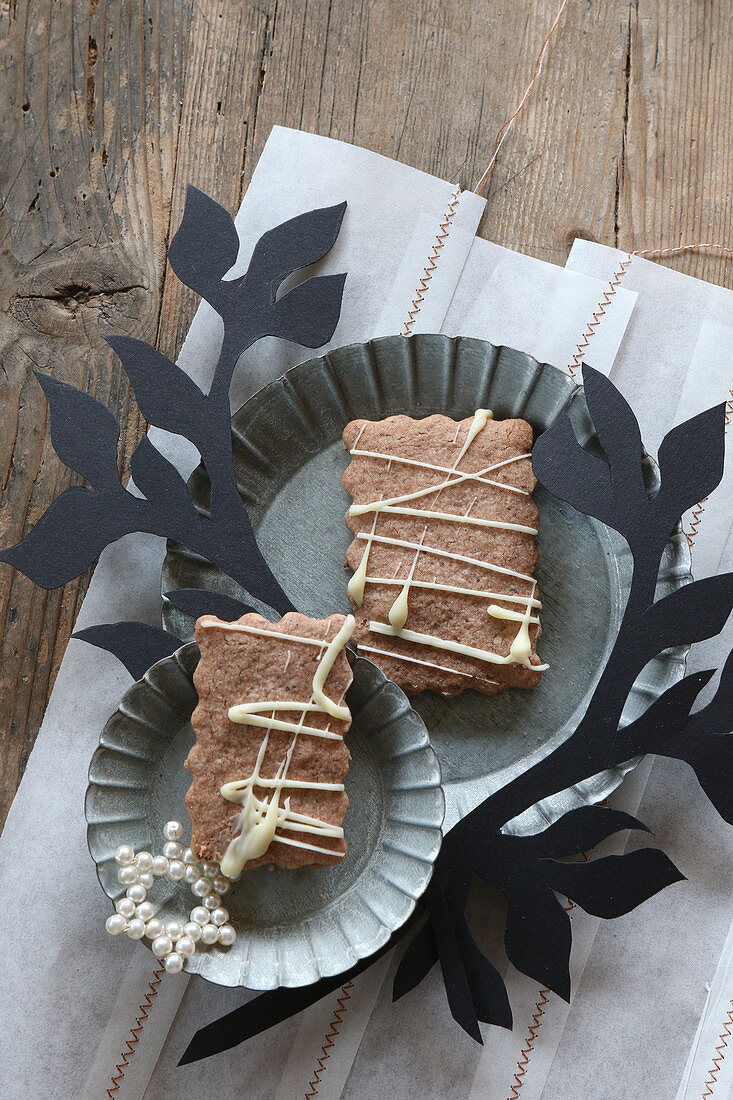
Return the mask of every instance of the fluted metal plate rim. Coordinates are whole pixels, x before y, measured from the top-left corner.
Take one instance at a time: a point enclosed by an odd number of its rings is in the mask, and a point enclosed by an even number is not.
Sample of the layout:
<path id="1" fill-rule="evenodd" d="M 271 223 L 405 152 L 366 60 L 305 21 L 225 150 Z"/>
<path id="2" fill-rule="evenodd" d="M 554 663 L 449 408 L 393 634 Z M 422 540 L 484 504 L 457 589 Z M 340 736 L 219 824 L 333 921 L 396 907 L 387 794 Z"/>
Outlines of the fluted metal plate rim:
<path id="1" fill-rule="evenodd" d="M 345 782 L 351 803 L 345 824 L 349 852 L 342 865 L 277 874 L 267 867 L 249 873 L 223 898 L 238 937 L 232 947 L 205 947 L 185 961 L 185 970 L 221 985 L 262 990 L 305 985 L 342 972 L 377 951 L 408 918 L 428 884 L 440 846 L 445 803 L 439 765 L 424 725 L 401 691 L 367 660 L 354 658 L 354 682 L 347 697 L 354 719 L 348 738 L 353 760 Z M 193 641 L 154 666 L 129 689 L 105 727 L 91 761 L 85 805 L 88 843 L 101 886 L 113 902 L 126 890 L 118 881 L 114 853 L 119 844 L 132 844 L 136 850 L 162 851 L 161 825 L 172 818 L 188 823 L 184 799 L 190 778 L 181 763 L 194 739 L 189 719 L 197 698 L 192 678 L 199 654 Z M 149 895 L 162 919 L 185 919 L 198 900 L 185 882 L 173 883 L 164 878 L 156 879 Z M 247 916 L 250 904 L 263 916 Z"/>
<path id="2" fill-rule="evenodd" d="M 472 338 L 420 334 L 412 337 L 392 336 L 344 347 L 300 364 L 257 392 L 233 415 L 232 437 L 240 488 L 269 562 L 298 607 L 312 615 L 347 609 L 344 581 L 337 580 L 309 607 L 314 577 L 296 594 L 303 559 L 297 531 L 289 531 L 286 511 L 272 530 L 275 505 L 294 485 L 294 497 L 308 489 L 300 466 L 315 474 L 326 449 L 336 459 L 341 428 L 352 418 L 378 419 L 399 413 L 422 417 L 436 412 L 459 418 L 470 416 L 476 407 L 491 407 L 497 417 L 522 416 L 539 432 L 567 412 L 582 445 L 598 446 L 582 387 L 552 365 L 542 364 L 525 353 Z M 442 753 L 447 808 L 444 828 L 448 828 L 499 787 L 517 777 L 566 737 L 591 696 L 592 676 L 578 692 L 571 668 L 563 683 L 546 675 L 533 694 L 537 707 L 554 692 L 576 691 L 577 702 L 570 718 L 538 747 L 527 738 L 526 754 L 506 765 L 450 779 L 450 743 L 445 742 Z M 638 761 L 638 757 L 540 802 L 507 826 L 507 831 L 533 833 L 571 809 L 606 799 Z M 599 523 L 574 513 L 576 525 L 592 525 L 609 550 L 609 577 L 613 606 L 598 613 L 593 625 L 607 630 L 605 653 L 609 651 L 621 618 L 633 564 L 625 540 Z M 162 578 L 162 593 L 178 587 L 206 587 L 242 597 L 244 592 L 205 561 L 169 542 Z M 622 721 L 631 721 L 684 673 L 687 646 L 662 653 L 648 665 L 630 693 Z M 689 546 L 679 524 L 668 543 L 660 572 L 658 594 L 663 595 L 691 581 Z M 163 624 L 180 637 L 191 636 L 193 622 L 164 599 Z M 205 511 L 207 481 L 200 467 L 189 480 L 192 496 Z M 327 468 L 322 488 L 347 506 L 340 484 L 341 468 L 335 468 L 331 477 Z M 347 546 L 350 536 L 335 509 L 330 537 Z M 488 716 L 508 692 L 475 703 Z M 647 459 L 646 472 L 650 487 L 658 482 L 656 464 Z M 543 564 L 543 511 L 540 507 L 540 568 Z M 331 552 L 326 544 L 319 549 L 323 557 Z M 546 632 L 549 611 L 542 614 Z M 412 702 L 420 709 L 422 696 Z M 433 738 L 436 728 L 427 720 Z"/>

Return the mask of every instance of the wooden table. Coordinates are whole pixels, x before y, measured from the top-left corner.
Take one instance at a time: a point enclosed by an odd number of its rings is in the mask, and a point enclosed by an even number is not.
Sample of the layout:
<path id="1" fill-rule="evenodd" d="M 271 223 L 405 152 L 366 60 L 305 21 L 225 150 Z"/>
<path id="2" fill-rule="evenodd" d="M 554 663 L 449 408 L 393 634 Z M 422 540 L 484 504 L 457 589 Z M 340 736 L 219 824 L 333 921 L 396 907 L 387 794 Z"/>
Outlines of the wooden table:
<path id="1" fill-rule="evenodd" d="M 84 388 L 111 407 L 123 425 L 119 462 L 123 469 L 145 427 L 119 363 L 101 340 L 105 333 L 122 332 L 145 338 L 175 358 L 197 303 L 163 263 L 170 234 L 180 219 L 187 182 L 193 182 L 235 212 L 273 124 L 280 123 L 353 142 L 472 189 L 491 157 L 497 130 L 518 104 L 561 0 L 258 0 L 257 4 L 235 0 L 3 0 L 0 4 L 0 200 L 2 224 L 0 267 L 0 546 L 16 543 L 74 477 L 52 453 L 37 369 Z M 733 82 L 733 5 L 712 0 L 569 0 L 532 98 L 500 151 L 481 233 L 501 244 L 562 265 L 575 236 L 630 249 L 705 240 L 733 243 L 731 201 Z M 2 632 L 0 661 L 0 824 L 4 821 L 38 728 L 90 575 L 48 594 L 0 564 Z M 705 279 L 733 287 L 733 262 L 709 251 L 676 258 L 673 266 Z"/>

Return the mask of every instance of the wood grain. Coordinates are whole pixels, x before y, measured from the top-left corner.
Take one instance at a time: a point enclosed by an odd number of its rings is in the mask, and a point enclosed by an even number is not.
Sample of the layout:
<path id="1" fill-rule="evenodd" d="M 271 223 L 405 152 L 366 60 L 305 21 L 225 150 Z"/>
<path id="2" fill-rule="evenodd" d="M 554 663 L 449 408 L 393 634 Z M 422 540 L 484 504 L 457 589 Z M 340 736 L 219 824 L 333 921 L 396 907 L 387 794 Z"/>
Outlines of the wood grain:
<path id="1" fill-rule="evenodd" d="M 82 387 L 110 405 L 122 422 L 121 470 L 144 428 L 119 365 L 103 343 L 103 334 L 119 330 L 154 340 L 168 355 L 176 354 L 196 306 L 194 296 L 165 271 L 165 249 L 181 213 L 188 181 L 236 209 L 273 124 L 280 123 L 351 141 L 472 188 L 490 159 L 497 130 L 518 104 L 560 0 L 354 0 L 349 3 L 213 0 L 4 0 L 0 7 L 0 134 L 4 153 L 0 166 L 0 539 L 5 546 L 18 540 L 73 477 L 51 453 L 36 368 Z M 501 244 L 562 264 L 575 235 L 629 248 L 676 244 L 696 238 L 731 242 L 730 117 L 733 101 L 733 7 L 708 0 L 571 0 L 548 52 L 536 90 L 501 150 L 480 232 Z M 36 733 L 89 577 L 48 594 L 0 565 L 0 695 L 0 822 L 4 820 Z M 724 285 L 733 285 L 733 265 L 719 254 L 701 253 L 675 258 L 674 267 Z"/>

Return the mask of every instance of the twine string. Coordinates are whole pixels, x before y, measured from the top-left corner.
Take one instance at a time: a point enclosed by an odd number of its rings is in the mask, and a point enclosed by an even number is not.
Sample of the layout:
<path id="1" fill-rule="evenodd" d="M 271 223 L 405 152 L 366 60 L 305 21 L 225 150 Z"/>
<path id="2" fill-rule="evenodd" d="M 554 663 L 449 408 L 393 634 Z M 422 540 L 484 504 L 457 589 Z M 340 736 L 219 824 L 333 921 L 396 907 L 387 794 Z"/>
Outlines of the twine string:
<path id="1" fill-rule="evenodd" d="M 494 170 L 500 149 L 507 137 L 516 119 L 522 111 L 532 95 L 541 72 L 544 58 L 550 41 L 567 7 L 568 0 L 564 0 L 541 46 L 535 65 L 532 78 L 519 104 L 512 115 L 502 126 L 497 133 L 491 159 L 485 171 L 481 177 L 475 189 L 475 194 L 482 195 L 490 180 Z"/>

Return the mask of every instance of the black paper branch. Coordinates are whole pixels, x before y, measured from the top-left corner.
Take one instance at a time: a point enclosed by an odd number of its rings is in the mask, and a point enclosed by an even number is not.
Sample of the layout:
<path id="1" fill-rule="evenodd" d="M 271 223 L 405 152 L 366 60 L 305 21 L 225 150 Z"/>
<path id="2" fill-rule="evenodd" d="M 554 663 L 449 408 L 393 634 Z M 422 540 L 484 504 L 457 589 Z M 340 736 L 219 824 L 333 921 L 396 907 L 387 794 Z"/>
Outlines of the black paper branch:
<path id="1" fill-rule="evenodd" d="M 87 480 L 93 488 L 73 486 L 56 499 L 22 542 L 0 553 L 0 557 L 46 588 L 58 587 L 82 573 L 108 544 L 131 532 L 143 531 L 174 539 L 213 562 L 259 600 L 281 614 L 295 609 L 260 552 L 236 482 L 230 438 L 229 393 L 234 369 L 242 353 L 263 336 L 275 336 L 314 348 L 330 340 L 339 318 L 345 275 L 311 277 L 278 298 L 279 287 L 287 277 L 325 257 L 338 236 L 346 204 L 310 211 L 279 225 L 257 241 L 247 272 L 236 279 L 224 278 L 237 260 L 239 238 L 230 214 L 196 188 L 189 187 L 182 221 L 169 249 L 169 262 L 178 276 L 212 305 L 224 322 L 224 338 L 209 394 L 205 394 L 174 362 L 139 340 L 118 336 L 109 339 L 129 378 L 142 413 L 151 424 L 187 438 L 198 449 L 212 486 L 210 512 L 206 516 L 196 509 L 177 470 L 145 436 L 131 457 L 131 472 L 142 499 L 127 491 L 119 479 L 117 464 L 119 425 L 111 412 L 92 397 L 51 377 L 38 376 L 47 398 L 52 442 L 60 460 Z"/>
<path id="2" fill-rule="evenodd" d="M 713 490 L 722 476 L 724 449 L 724 406 L 717 406 L 670 431 L 659 450 L 660 486 L 653 492 L 645 487 L 641 439 L 636 419 L 625 400 L 605 377 L 584 366 L 585 394 L 603 454 L 591 454 L 578 443 L 568 418 L 562 417 L 536 441 L 533 454 L 534 473 L 549 491 L 622 533 L 635 556 L 631 590 L 617 639 L 586 711 L 570 738 L 537 764 L 492 795 L 453 827 L 445 838 L 430 886 L 409 927 L 423 917 L 396 970 L 393 991 L 395 1000 L 413 991 L 439 961 L 451 1013 L 465 1031 L 481 1042 L 480 1022 L 512 1027 L 511 1011 L 504 982 L 471 933 L 465 912 L 472 883 L 477 876 L 502 891 L 509 902 L 504 945 L 513 966 L 569 1000 L 571 923 L 558 894 L 592 914 L 608 919 L 622 915 L 684 877 L 663 852 L 650 846 L 622 854 L 586 858 L 598 844 L 624 830 L 647 830 L 644 824 L 622 812 L 595 805 L 568 812 L 542 832 L 528 837 L 505 834 L 501 828 L 536 803 L 610 767 L 647 752 L 684 760 L 694 769 L 705 793 L 724 819 L 733 824 L 733 657 L 728 658 L 712 701 L 693 714 L 694 703 L 713 672 L 690 675 L 668 689 L 636 720 L 622 728 L 619 721 L 630 690 L 644 666 L 663 649 L 713 637 L 723 628 L 733 605 L 733 574 L 696 581 L 655 602 L 660 561 L 668 538 L 683 511 Z M 189 1063 L 226 1049 L 314 1003 L 337 985 L 319 982 L 302 990 L 268 992 L 195 1034 L 181 1061 Z M 404 936 L 404 928 L 392 937 L 389 948 Z"/>

